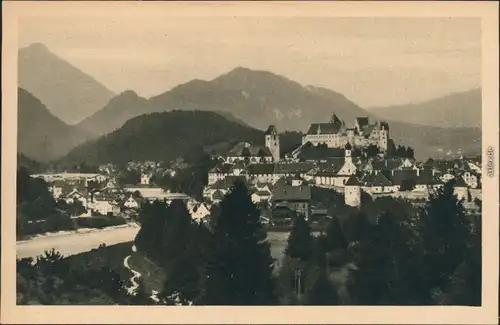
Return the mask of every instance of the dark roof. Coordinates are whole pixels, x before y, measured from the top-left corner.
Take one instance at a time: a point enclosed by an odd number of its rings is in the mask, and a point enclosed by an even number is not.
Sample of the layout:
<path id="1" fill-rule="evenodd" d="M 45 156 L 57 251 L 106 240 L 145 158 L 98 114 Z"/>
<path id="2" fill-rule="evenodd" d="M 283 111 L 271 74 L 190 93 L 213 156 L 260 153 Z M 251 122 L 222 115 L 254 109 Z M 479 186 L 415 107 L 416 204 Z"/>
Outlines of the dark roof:
<path id="1" fill-rule="evenodd" d="M 273 164 L 267 163 L 269 164 L 263 163 L 265 164 L 250 164 L 247 166 L 247 170 L 249 174 L 254 175 L 273 174 L 275 169 L 275 164 Z"/>
<path id="2" fill-rule="evenodd" d="M 403 181 L 408 180 L 415 180 L 416 182 L 417 176 L 417 171 L 415 170 L 394 170 L 393 174 L 391 176 L 392 183 L 395 185 L 401 185 Z"/>
<path id="3" fill-rule="evenodd" d="M 386 158 L 388 159 L 374 160 L 372 161 L 372 165 L 374 170 L 379 170 L 388 169 L 390 170 L 398 168 L 401 164 L 402 162 L 401 158 Z"/>
<path id="4" fill-rule="evenodd" d="M 323 160 L 336 157 L 345 157 L 345 150 L 342 148 L 330 148 L 318 147 L 313 145 L 308 142 L 309 145 L 305 145 L 300 148 L 296 154 L 297 158 L 311 161 L 316 160 Z"/>
<path id="5" fill-rule="evenodd" d="M 243 176 L 228 176 L 223 179 L 218 181 L 211 186 L 212 189 L 228 189 L 232 187 L 236 181 L 241 181 L 245 183 L 246 183 L 246 178 Z"/>
<path id="6" fill-rule="evenodd" d="M 345 184 L 345 186 L 360 186 L 360 184 L 356 177 L 353 174 L 347 181 Z"/>
<path id="7" fill-rule="evenodd" d="M 312 124 L 311 124 L 307 134 L 338 134 L 341 129 L 341 124 L 335 123 L 314 123 Z"/>
<path id="8" fill-rule="evenodd" d="M 276 129 L 275 125 L 270 125 L 266 131 L 265 134 L 269 134 L 274 135 L 278 134 L 277 127 Z"/>
<path id="9" fill-rule="evenodd" d="M 371 186 L 391 186 L 392 184 L 392 182 L 382 173 L 378 173 L 374 178 L 372 182 Z"/>
<path id="10" fill-rule="evenodd" d="M 304 162 L 300 163 L 284 163 L 276 164 L 275 173 L 278 174 L 287 174 L 300 173 L 304 173 L 310 171 L 313 167 L 314 169 L 314 164 L 313 164 L 309 162 Z"/>
<path id="11" fill-rule="evenodd" d="M 230 150 L 229 151 L 227 155 L 230 156 L 248 156 L 255 157 L 272 156 L 271 152 L 270 151 L 267 147 L 251 145 L 251 144 L 245 142 L 241 142 L 237 144 Z"/>
<path id="12" fill-rule="evenodd" d="M 296 186 L 285 185 L 283 186 L 276 186 L 273 190 L 273 201 L 296 201 L 298 200 L 303 201 L 307 201 L 311 199 L 311 189 L 308 185 Z"/>
<path id="13" fill-rule="evenodd" d="M 348 141 L 345 146 L 345 150 L 352 150 L 352 146 Z"/>

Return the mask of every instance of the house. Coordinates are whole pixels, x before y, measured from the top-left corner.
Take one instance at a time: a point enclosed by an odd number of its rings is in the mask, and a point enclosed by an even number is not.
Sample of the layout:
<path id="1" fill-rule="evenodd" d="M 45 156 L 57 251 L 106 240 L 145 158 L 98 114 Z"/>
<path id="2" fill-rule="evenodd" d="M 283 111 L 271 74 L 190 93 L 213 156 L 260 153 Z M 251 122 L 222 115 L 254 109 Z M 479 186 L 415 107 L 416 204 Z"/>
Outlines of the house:
<path id="1" fill-rule="evenodd" d="M 230 175 L 233 164 L 223 163 L 219 163 L 208 172 L 208 185 L 211 185 L 220 180 L 221 180 Z"/>
<path id="2" fill-rule="evenodd" d="M 253 203 L 267 202 L 271 200 L 272 195 L 270 191 L 257 191 L 253 193 L 252 192 L 251 198 Z"/>
<path id="3" fill-rule="evenodd" d="M 275 171 L 276 165 L 273 163 L 265 163 L 261 164 L 251 164 L 247 166 L 247 174 L 250 179 L 254 182 L 264 183 L 268 183 L 273 184 L 277 179 L 275 176 Z"/>
<path id="4" fill-rule="evenodd" d="M 191 215 L 194 220 L 200 220 L 210 215 L 210 207 L 203 203 L 199 204 L 197 204 L 192 206 L 189 210 L 189 211 Z"/>
<path id="5" fill-rule="evenodd" d="M 279 180 L 280 178 L 298 175 L 303 178 L 312 170 L 315 168 L 315 164 L 311 162 L 294 162 L 290 163 L 280 163 L 276 165 L 274 173 L 274 177 L 275 181 Z"/>
<path id="6" fill-rule="evenodd" d="M 250 163 L 271 163 L 274 159 L 272 153 L 269 148 L 261 146 L 257 146 L 246 142 L 240 142 L 233 147 L 226 155 L 226 162 L 229 163 L 241 162 Z"/>
<path id="7" fill-rule="evenodd" d="M 273 190 L 272 195 L 272 203 L 274 207 L 286 205 L 287 206 L 296 212 L 302 214 L 308 219 L 310 212 L 311 188 L 306 185 L 301 185 L 295 186 L 288 182 L 284 182 L 276 185 Z"/>
<path id="8" fill-rule="evenodd" d="M 212 201 L 214 200 L 214 196 L 216 192 L 221 192 L 216 195 L 219 197 L 222 195 L 222 197 L 228 192 L 230 188 L 232 188 L 236 181 L 240 181 L 246 184 L 248 184 L 247 180 L 245 176 L 228 176 L 221 180 L 219 180 L 213 184 L 205 187 L 203 191 L 203 196 L 208 199 Z"/>
<path id="9" fill-rule="evenodd" d="M 86 208 L 87 208 L 88 194 L 85 190 L 79 190 L 75 188 L 72 191 L 67 194 L 62 196 L 62 197 L 65 201 L 67 204 L 71 204 L 75 202 L 75 200 L 77 200 Z"/>
<path id="10" fill-rule="evenodd" d="M 479 187 L 480 185 L 480 176 L 474 172 L 470 171 L 465 171 L 461 176 L 465 182 L 470 188 L 475 189 Z"/>
<path id="11" fill-rule="evenodd" d="M 454 194 L 456 195 L 458 200 L 463 200 L 467 202 L 469 201 L 469 198 L 470 194 L 467 185 L 462 177 L 457 177 L 453 185 L 454 190 Z"/>
<path id="12" fill-rule="evenodd" d="M 107 201 L 102 201 L 96 200 L 89 204 L 89 207 L 94 211 L 101 215 L 106 215 L 117 216 L 120 214 L 120 210 L 119 206 L 111 202 Z"/>
<path id="13" fill-rule="evenodd" d="M 123 206 L 128 209 L 138 209 L 140 206 L 139 199 L 135 198 L 131 196 L 130 196 L 123 202 Z"/>
<path id="14" fill-rule="evenodd" d="M 152 174 L 148 173 L 142 173 L 141 175 L 140 184 L 145 185 L 149 185 L 151 180 Z"/>

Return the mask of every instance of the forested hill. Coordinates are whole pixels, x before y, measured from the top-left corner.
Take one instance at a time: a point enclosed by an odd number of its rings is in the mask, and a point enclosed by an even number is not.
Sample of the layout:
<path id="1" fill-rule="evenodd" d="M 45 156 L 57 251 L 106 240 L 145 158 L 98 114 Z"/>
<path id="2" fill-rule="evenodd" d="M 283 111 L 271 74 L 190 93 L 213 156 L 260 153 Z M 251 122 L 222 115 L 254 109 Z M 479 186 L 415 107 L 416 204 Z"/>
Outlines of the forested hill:
<path id="1" fill-rule="evenodd" d="M 128 121 L 120 129 L 77 147 L 70 152 L 61 162 L 66 163 L 71 163 L 84 161 L 92 165 L 110 162 L 121 164 L 131 161 L 144 160 L 163 160 L 168 161 L 184 155 L 200 146 L 209 151 L 213 148 L 227 147 L 239 141 L 244 141 L 260 145 L 264 145 L 264 132 L 229 120 L 214 112 L 206 111 L 170 111 L 172 112 L 153 113 L 139 116 Z"/>

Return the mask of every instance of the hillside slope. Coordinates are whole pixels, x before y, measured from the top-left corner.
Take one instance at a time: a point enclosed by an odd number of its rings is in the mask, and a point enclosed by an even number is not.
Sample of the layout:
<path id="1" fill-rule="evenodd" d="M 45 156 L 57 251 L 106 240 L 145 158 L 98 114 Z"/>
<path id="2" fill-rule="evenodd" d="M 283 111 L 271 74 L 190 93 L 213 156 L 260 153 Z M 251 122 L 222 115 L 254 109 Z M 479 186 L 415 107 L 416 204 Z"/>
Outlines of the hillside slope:
<path id="1" fill-rule="evenodd" d="M 76 127 L 69 126 L 53 115 L 50 112 L 40 100 L 22 88 L 18 88 L 18 153 L 40 162 L 46 162 L 60 157 L 64 155 L 70 150 L 87 139 L 87 134 Z"/>
<path id="2" fill-rule="evenodd" d="M 263 144 L 264 140 L 263 132 L 228 120 L 217 113 L 202 111 L 171 111 L 173 112 L 154 113 L 143 115 L 132 119 L 127 122 L 119 129 L 97 139 L 78 146 L 61 160 L 66 162 L 83 161 L 92 165 L 110 162 L 121 164 L 136 160 L 162 160 L 169 161 L 185 154 L 199 147 L 209 147 L 217 144 L 240 141 L 247 141 L 256 144 Z"/>

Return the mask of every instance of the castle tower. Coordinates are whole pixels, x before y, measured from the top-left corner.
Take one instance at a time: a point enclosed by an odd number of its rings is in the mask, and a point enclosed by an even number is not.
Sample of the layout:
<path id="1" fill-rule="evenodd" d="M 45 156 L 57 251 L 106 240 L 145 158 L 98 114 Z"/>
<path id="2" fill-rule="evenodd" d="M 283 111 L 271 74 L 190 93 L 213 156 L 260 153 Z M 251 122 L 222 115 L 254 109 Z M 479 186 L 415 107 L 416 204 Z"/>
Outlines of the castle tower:
<path id="1" fill-rule="evenodd" d="M 359 207 L 361 204 L 361 186 L 357 179 L 356 179 L 355 175 L 352 175 L 347 181 L 345 185 L 344 194 L 345 204 L 354 207 Z"/>
<path id="2" fill-rule="evenodd" d="M 270 125 L 266 131 L 265 134 L 265 145 L 270 151 L 272 155 L 274 162 L 278 162 L 280 159 L 280 148 L 279 135 L 277 129 L 274 125 Z"/>

